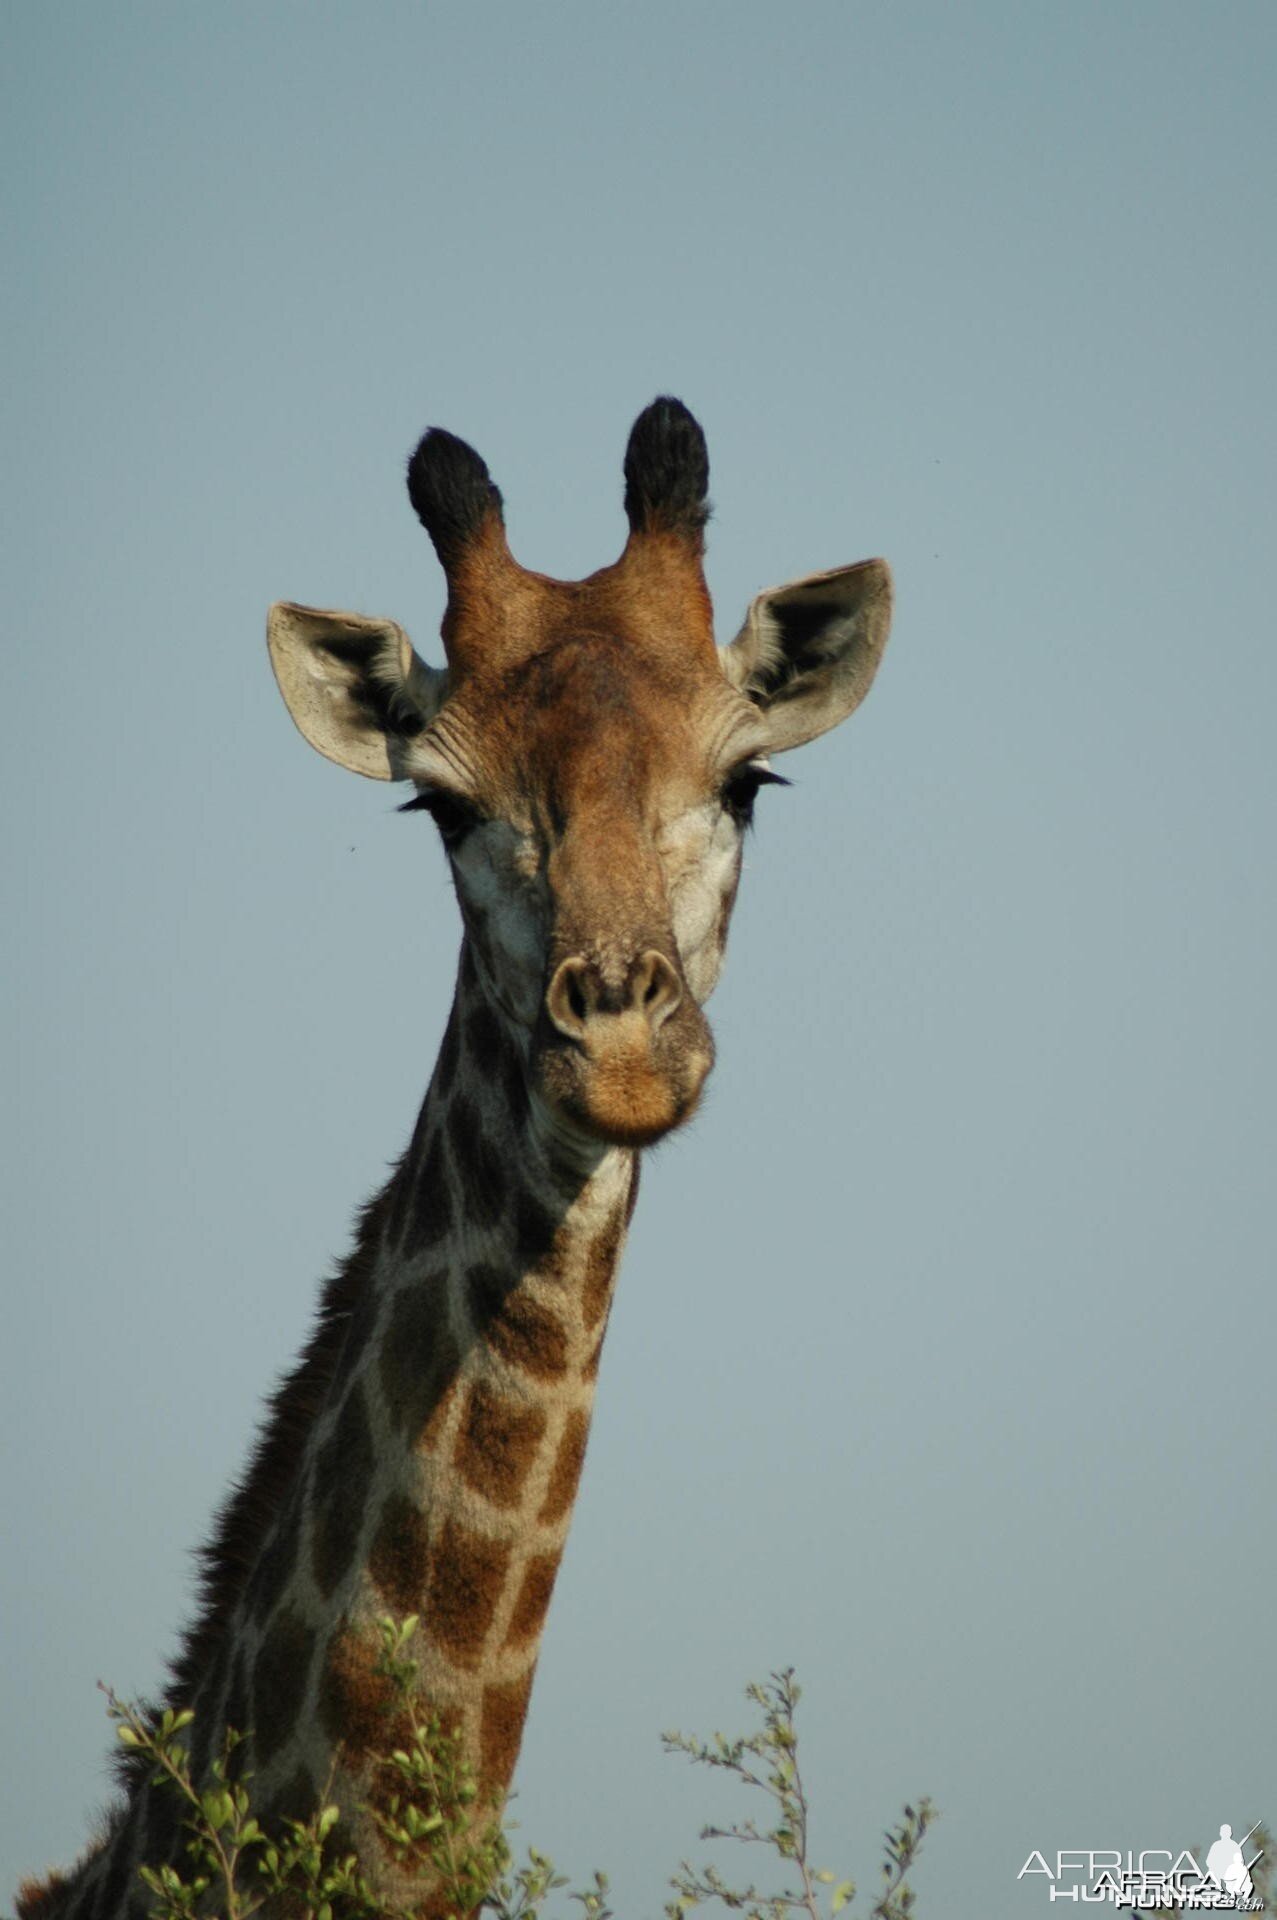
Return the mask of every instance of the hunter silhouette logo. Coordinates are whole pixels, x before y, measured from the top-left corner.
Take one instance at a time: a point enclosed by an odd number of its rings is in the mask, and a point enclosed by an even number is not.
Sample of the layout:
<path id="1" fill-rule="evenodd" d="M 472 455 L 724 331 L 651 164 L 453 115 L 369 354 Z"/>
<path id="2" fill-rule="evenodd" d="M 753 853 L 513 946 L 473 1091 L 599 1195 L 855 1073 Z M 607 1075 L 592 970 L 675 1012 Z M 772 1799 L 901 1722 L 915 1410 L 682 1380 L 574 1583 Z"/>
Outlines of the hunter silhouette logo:
<path id="1" fill-rule="evenodd" d="M 1243 1855 L 1244 1841 L 1240 1843 L 1232 1839 L 1232 1827 L 1226 1823 L 1219 1828 L 1219 1837 L 1212 1845 L 1207 1855 L 1206 1870 L 1212 1884 L 1243 1899 L 1249 1899 L 1254 1891 L 1250 1869 L 1263 1854 L 1256 1854 L 1248 1864 Z M 1254 1831 L 1253 1827 L 1244 1840 L 1249 1840 Z"/>

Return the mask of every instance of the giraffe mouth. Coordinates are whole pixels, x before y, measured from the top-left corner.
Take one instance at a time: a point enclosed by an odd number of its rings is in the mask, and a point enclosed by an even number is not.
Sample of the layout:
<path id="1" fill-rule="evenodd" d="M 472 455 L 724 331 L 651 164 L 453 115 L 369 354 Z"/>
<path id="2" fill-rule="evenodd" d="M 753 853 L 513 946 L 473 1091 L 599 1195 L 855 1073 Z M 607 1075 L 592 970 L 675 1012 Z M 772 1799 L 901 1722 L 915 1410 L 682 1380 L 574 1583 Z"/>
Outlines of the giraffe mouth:
<path id="1" fill-rule="evenodd" d="M 548 1038 L 540 1050 L 541 1087 L 548 1100 L 584 1132 L 605 1143 L 635 1148 L 651 1145 L 686 1122 L 695 1111 L 714 1058 L 713 1040 L 703 1016 L 694 1008 L 692 1017 L 674 1019 L 654 1038 L 638 1013 L 623 1013 L 593 1020 L 579 1042 Z"/>

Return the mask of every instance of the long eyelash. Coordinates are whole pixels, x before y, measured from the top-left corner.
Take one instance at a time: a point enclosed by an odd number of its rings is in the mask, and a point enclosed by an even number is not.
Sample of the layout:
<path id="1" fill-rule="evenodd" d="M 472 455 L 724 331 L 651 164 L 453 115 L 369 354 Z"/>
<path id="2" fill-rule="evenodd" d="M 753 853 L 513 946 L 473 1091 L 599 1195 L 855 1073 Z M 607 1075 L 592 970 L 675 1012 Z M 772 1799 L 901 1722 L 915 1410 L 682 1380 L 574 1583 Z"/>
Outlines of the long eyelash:
<path id="1" fill-rule="evenodd" d="M 399 807 L 398 811 L 425 811 L 433 818 L 445 846 L 450 852 L 458 847 L 469 832 L 480 823 L 480 816 L 476 808 L 467 800 L 440 788 L 427 787 L 410 800 Z"/>
<path id="2" fill-rule="evenodd" d="M 724 783 L 721 793 L 721 803 L 743 832 L 749 831 L 753 824 L 754 808 L 758 791 L 765 785 L 789 786 L 791 782 L 769 768 L 746 762 L 737 767 Z"/>
<path id="3" fill-rule="evenodd" d="M 747 788 L 752 800 L 760 788 L 766 785 L 788 787 L 794 785 L 791 780 L 767 768 L 757 766 L 747 762 L 734 770 L 724 783 L 722 792 L 729 795 L 735 786 Z"/>

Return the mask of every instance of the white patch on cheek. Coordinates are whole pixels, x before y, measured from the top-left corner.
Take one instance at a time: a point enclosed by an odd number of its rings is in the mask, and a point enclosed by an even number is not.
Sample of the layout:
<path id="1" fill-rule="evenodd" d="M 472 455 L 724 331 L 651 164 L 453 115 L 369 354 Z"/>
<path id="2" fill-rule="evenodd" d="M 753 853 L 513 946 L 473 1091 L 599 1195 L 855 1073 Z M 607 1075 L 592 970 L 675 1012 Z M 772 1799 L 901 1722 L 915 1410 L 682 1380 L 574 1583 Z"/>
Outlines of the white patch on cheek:
<path id="1" fill-rule="evenodd" d="M 515 1021 L 531 1028 L 539 1012 L 545 963 L 547 914 L 534 849 L 506 823 L 492 822 L 470 833 L 453 856 L 458 889 L 465 906 L 482 922 L 476 957 L 502 1005 Z"/>
<path id="2" fill-rule="evenodd" d="M 735 884 L 740 854 L 740 834 L 730 816 L 715 802 L 682 816 L 662 837 L 661 846 L 668 876 L 673 928 L 685 975 L 695 1000 L 703 1003 L 717 982 L 721 958 L 719 931 L 725 903 Z"/>

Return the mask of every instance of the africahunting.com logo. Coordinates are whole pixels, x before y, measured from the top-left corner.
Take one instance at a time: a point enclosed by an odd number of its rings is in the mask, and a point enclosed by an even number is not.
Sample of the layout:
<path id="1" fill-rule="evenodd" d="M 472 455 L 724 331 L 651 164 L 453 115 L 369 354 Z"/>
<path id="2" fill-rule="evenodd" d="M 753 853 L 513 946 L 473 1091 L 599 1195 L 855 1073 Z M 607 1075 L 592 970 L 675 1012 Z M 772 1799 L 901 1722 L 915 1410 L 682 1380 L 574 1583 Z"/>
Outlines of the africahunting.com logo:
<path id="1" fill-rule="evenodd" d="M 1202 1866 L 1187 1848 L 1176 1855 L 1169 1850 L 1153 1849 L 1139 1852 L 1066 1850 L 1049 1857 L 1036 1850 L 1030 1854 L 1016 1879 L 1023 1881 L 1037 1875 L 1051 1902 L 1100 1903 L 1135 1912 L 1192 1911 L 1260 1912 L 1264 1903 L 1256 1894 L 1252 1870 L 1263 1857 L 1262 1847 L 1247 1856 L 1246 1849 L 1259 1823 L 1239 1841 L 1234 1839 L 1231 1825 L 1224 1823 Z"/>

